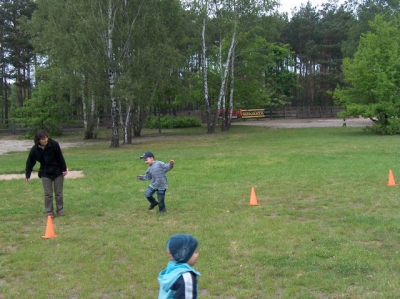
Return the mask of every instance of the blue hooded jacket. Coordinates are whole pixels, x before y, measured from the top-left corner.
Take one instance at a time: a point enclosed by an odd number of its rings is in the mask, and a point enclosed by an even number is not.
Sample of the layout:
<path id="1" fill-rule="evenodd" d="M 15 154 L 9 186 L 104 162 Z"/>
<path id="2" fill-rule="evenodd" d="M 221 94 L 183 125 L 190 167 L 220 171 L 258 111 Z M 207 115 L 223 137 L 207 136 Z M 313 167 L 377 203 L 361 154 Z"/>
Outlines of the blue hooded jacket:
<path id="1" fill-rule="evenodd" d="M 183 275 L 184 278 L 180 286 L 181 292 L 184 288 L 184 293 L 178 298 L 191 299 L 197 299 L 197 276 L 200 276 L 200 273 L 195 270 L 189 265 L 186 263 L 177 263 L 170 261 L 167 266 L 167 268 L 163 270 L 159 273 L 158 280 L 160 284 L 159 296 L 158 299 L 178 299 L 173 296 L 177 294 L 176 283 Z M 189 279 L 189 282 L 185 277 L 187 276 L 185 273 L 189 274 L 193 279 L 193 281 Z"/>

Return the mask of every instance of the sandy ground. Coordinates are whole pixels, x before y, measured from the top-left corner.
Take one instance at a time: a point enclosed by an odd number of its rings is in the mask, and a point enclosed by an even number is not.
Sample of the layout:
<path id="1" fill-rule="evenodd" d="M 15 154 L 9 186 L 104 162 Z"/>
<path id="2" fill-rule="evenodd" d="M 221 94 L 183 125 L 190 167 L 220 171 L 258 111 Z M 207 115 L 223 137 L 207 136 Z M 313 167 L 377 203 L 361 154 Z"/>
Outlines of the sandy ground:
<path id="1" fill-rule="evenodd" d="M 343 127 L 344 120 L 339 118 L 325 119 L 319 119 L 277 119 L 267 120 L 263 119 L 255 120 L 246 120 L 233 123 L 233 125 L 261 126 L 273 128 L 296 128 L 319 127 Z M 13 136 L 6 136 L 4 137 L 0 136 L 0 155 L 11 152 L 29 151 L 33 144 L 32 140 L 18 140 Z M 363 127 L 373 125 L 372 121 L 368 119 L 358 118 L 346 119 L 346 127 Z M 0 174 L 0 180 L 19 179 L 23 179 L 25 174 Z M 61 148 L 76 147 L 83 146 L 85 142 L 78 142 L 70 143 L 60 142 Z M 80 178 L 84 176 L 83 171 L 70 171 L 66 177 L 67 178 Z M 32 173 L 31 179 L 38 178 L 37 173 Z"/>
<path id="2" fill-rule="evenodd" d="M 29 140 L 18 140 L 14 138 L 16 137 L 10 136 L 5 137 L 0 137 L 0 155 L 11 152 L 26 152 L 28 153 L 30 149 L 33 145 L 33 141 Z M 22 179 L 26 179 L 24 174 L 0 174 L 0 180 Z M 80 178 L 84 177 L 83 171 L 69 171 L 67 176 L 65 177 L 66 179 L 71 178 Z M 76 147 L 81 146 L 84 144 L 83 142 L 65 143 L 60 142 L 61 148 Z M 38 175 L 37 172 L 32 172 L 31 179 L 38 179 Z"/>
<path id="3" fill-rule="evenodd" d="M 31 140 L 17 140 L 15 136 L 10 136 L 2 137 L 1 135 L 0 140 L 0 155 L 3 154 L 10 152 L 17 152 L 26 151 L 28 155 L 29 151 L 33 145 L 33 141 Z M 76 142 L 70 143 L 60 142 L 60 145 L 62 149 L 70 147 L 76 147 L 84 145 L 84 142 Z"/>
<path id="4" fill-rule="evenodd" d="M 0 180 L 4 180 L 21 179 L 25 179 L 25 174 L 0 174 Z M 80 178 L 84 177 L 84 175 L 82 171 L 69 171 L 67 176 L 65 177 L 66 179 L 71 178 Z M 31 177 L 31 179 L 38 179 L 38 175 L 37 172 L 32 172 Z"/>

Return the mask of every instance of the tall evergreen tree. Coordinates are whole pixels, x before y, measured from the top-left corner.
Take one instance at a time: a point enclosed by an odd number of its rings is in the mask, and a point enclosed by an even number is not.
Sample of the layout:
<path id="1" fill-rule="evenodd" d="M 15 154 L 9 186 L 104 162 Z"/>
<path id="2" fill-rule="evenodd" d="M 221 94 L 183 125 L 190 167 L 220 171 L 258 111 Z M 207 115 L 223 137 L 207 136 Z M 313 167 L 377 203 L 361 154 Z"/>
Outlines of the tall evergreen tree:
<path id="1" fill-rule="evenodd" d="M 33 49 L 30 38 L 25 29 L 26 20 L 30 19 L 36 7 L 35 2 L 30 0 L 0 0 L 0 30 L 1 58 L 2 71 L 1 75 L 2 81 L 2 95 L 5 119 L 8 119 L 9 110 L 10 108 L 8 83 L 11 82 L 16 86 L 16 105 L 22 107 L 25 100 L 31 98 L 31 71 L 33 56 Z"/>

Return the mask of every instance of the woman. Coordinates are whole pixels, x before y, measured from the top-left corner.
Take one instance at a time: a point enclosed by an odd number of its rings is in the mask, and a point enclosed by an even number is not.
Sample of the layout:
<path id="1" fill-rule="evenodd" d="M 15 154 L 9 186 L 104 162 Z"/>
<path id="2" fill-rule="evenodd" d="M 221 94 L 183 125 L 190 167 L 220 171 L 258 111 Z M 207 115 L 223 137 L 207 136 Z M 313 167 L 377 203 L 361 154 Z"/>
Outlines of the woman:
<path id="1" fill-rule="evenodd" d="M 53 202 L 53 189 L 55 194 L 56 208 L 57 214 L 60 216 L 64 216 L 63 196 L 63 188 L 64 176 L 66 176 L 68 172 L 65 160 L 58 142 L 49 138 L 46 132 L 40 129 L 35 135 L 34 140 L 35 145 L 31 148 L 26 164 L 26 182 L 29 183 L 32 171 L 37 161 L 40 163 L 40 167 L 38 175 L 42 180 L 44 190 L 45 202 L 45 209 L 47 216 L 54 217 Z"/>

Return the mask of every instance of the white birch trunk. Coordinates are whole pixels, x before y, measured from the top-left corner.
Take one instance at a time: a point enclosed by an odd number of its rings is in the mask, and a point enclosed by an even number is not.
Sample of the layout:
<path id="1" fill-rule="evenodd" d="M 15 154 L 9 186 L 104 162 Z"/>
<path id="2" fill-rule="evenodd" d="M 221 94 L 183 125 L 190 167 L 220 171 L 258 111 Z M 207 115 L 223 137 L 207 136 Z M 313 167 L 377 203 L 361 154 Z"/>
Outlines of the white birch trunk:
<path id="1" fill-rule="evenodd" d="M 95 99 L 93 95 L 93 99 L 92 97 L 90 104 L 91 104 L 90 114 L 91 112 L 91 120 L 93 120 L 95 116 L 96 112 L 95 111 Z"/>
<path id="2" fill-rule="evenodd" d="M 123 128 L 124 124 L 124 119 L 123 121 L 122 113 L 121 113 L 119 115 L 119 123 L 122 128 Z M 118 109 L 120 112 L 122 112 L 122 108 L 121 101 L 117 101 L 118 105 Z"/>
<path id="3" fill-rule="evenodd" d="M 221 102 L 223 98 L 224 100 L 226 89 L 226 85 L 227 79 L 229 72 L 230 68 L 231 60 L 232 55 L 235 44 L 236 32 L 234 32 L 232 38 L 231 43 L 228 54 L 226 62 L 226 67 L 223 75 L 222 78 L 220 89 L 220 91 L 218 101 L 218 107 L 221 107 Z"/>
<path id="4" fill-rule="evenodd" d="M 107 54 L 109 66 L 109 86 L 110 90 L 111 112 L 111 117 L 112 135 L 110 148 L 114 148 L 119 147 L 118 120 L 117 122 L 118 111 L 117 104 L 114 95 L 115 82 L 116 78 L 116 74 L 114 68 L 113 42 L 112 36 L 113 35 L 115 16 L 112 9 L 112 0 L 108 0 L 108 21 L 107 44 Z"/>
<path id="5" fill-rule="evenodd" d="M 129 129 L 131 122 L 130 118 L 131 116 L 131 106 L 130 102 L 127 101 L 126 113 L 124 129 L 124 141 L 123 139 L 124 144 L 129 144 L 130 142 L 129 133 Z"/>
<path id="6" fill-rule="evenodd" d="M 226 89 L 226 85 L 228 74 L 229 74 L 230 66 L 231 59 L 236 40 L 236 30 L 235 30 L 232 36 L 231 44 L 228 53 L 226 63 L 226 67 L 222 78 L 219 95 L 218 102 L 218 107 L 221 107 L 221 101 L 225 99 Z M 218 114 L 215 115 L 214 124 L 217 124 Z"/>
<path id="7" fill-rule="evenodd" d="M 95 121 L 97 121 L 97 130 L 95 131 L 98 131 L 99 119 L 95 120 L 96 114 L 95 108 L 96 106 L 96 102 L 94 96 L 92 95 L 91 99 L 86 98 L 84 93 L 83 92 L 82 97 L 83 122 L 85 131 L 85 138 L 95 138 L 96 133 L 94 131 L 95 125 L 96 127 Z M 89 105 L 87 105 L 87 102 L 89 102 Z"/>
<path id="8" fill-rule="evenodd" d="M 230 109 L 229 117 L 227 121 L 227 128 L 226 128 L 228 131 L 231 125 L 231 124 L 233 112 L 233 108 L 234 90 L 235 76 L 234 72 L 235 54 L 235 48 L 233 48 L 231 63 L 230 89 L 229 104 L 229 111 Z"/>
<path id="9" fill-rule="evenodd" d="M 208 80 L 207 75 L 208 69 L 206 55 L 206 49 L 205 34 L 206 24 L 206 20 L 204 17 L 203 21 L 202 32 L 202 54 L 203 74 L 203 78 L 204 98 L 206 110 L 206 120 L 208 133 L 212 133 L 212 130 L 210 120 L 210 105 L 209 101 Z"/>
<path id="10" fill-rule="evenodd" d="M 97 116 L 97 123 L 96 130 L 94 130 L 95 126 L 96 116 L 97 114 L 95 109 L 96 107 L 96 102 L 95 97 L 93 94 L 90 101 L 90 112 L 89 121 L 88 128 L 90 127 L 92 138 L 97 138 L 98 129 L 99 123 L 99 119 Z"/>

